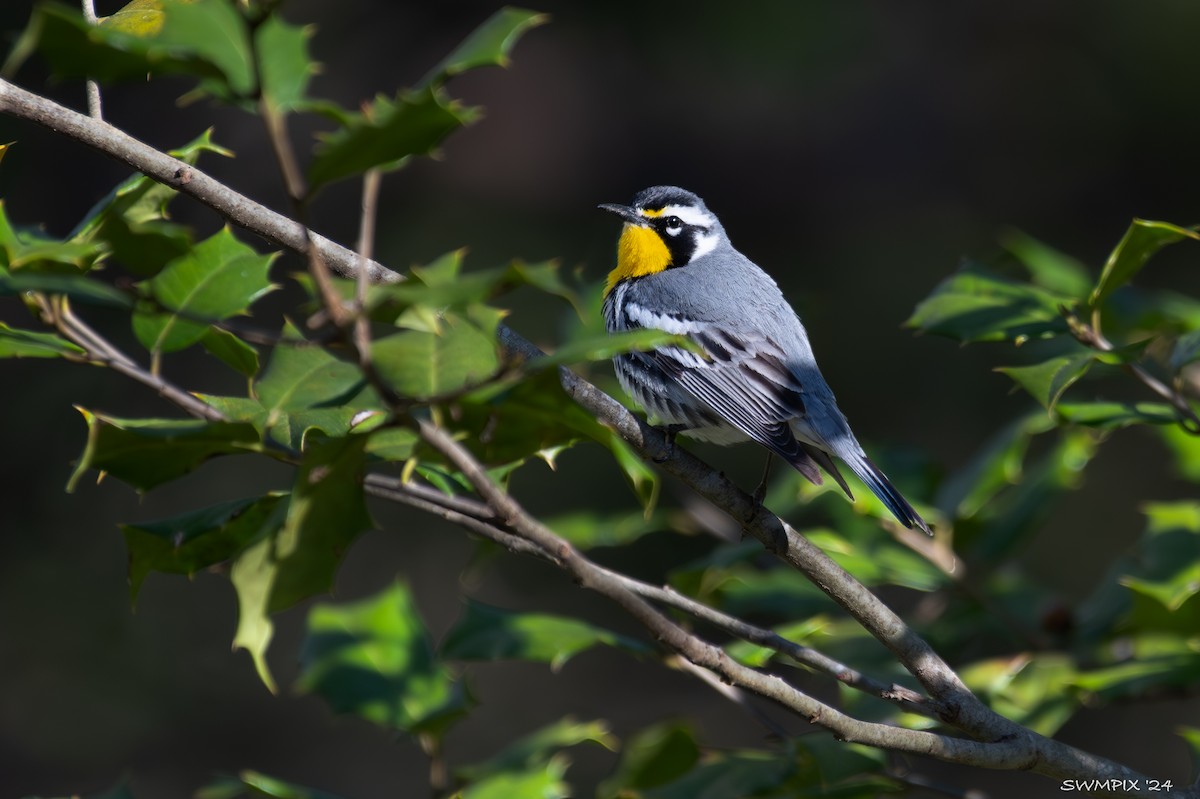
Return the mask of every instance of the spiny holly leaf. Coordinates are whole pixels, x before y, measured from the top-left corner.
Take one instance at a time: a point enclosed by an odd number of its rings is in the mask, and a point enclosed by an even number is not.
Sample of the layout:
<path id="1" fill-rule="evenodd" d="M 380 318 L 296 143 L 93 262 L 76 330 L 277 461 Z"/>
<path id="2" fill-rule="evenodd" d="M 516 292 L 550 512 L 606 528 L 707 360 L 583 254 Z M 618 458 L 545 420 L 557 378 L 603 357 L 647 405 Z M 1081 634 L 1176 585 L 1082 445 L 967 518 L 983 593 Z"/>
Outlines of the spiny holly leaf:
<path id="1" fill-rule="evenodd" d="M 271 440 L 290 450 L 299 451 L 302 447 L 305 435 L 315 430 L 334 437 L 342 436 L 355 431 L 354 420 L 363 412 L 358 408 L 342 405 L 326 407 L 302 408 L 292 411 L 270 410 L 254 398 L 221 396 L 198 394 L 201 399 L 231 419 L 251 423 L 262 438 Z M 275 450 L 267 449 L 268 454 L 274 454 Z"/>
<path id="2" fill-rule="evenodd" d="M 256 30 L 256 53 L 259 58 L 259 72 L 262 83 L 262 95 L 264 100 L 280 111 L 286 111 L 302 106 L 310 79 L 317 72 L 317 67 L 308 55 L 308 42 L 314 30 L 311 26 L 299 27 L 287 23 L 278 13 L 270 15 Z"/>
<path id="3" fill-rule="evenodd" d="M 1142 402 L 1134 403 L 1100 402 L 1086 402 L 1082 403 L 1059 403 L 1055 409 L 1055 415 L 1063 422 L 1106 430 L 1121 428 L 1135 424 L 1170 425 L 1178 421 L 1178 415 L 1170 406 L 1163 403 Z"/>
<path id="4" fill-rule="evenodd" d="M 677 780 L 694 768 L 700 758 L 700 749 L 690 728 L 682 723 L 662 723 L 643 729 L 625 742 L 621 750 L 621 758 L 614 773 L 597 787 L 597 799 L 619 799 L 625 792 L 654 788 Z"/>
<path id="5" fill-rule="evenodd" d="M 371 352 L 372 361 L 381 379 L 400 396 L 417 399 L 442 397 L 486 381 L 497 373 L 500 364 L 495 339 L 465 318 L 453 313 L 439 315 L 440 328 L 438 332 L 407 330 L 372 341 Z"/>
<path id="6" fill-rule="evenodd" d="M 90 210 L 68 238 L 76 243 L 104 242 L 111 250 L 111 257 L 136 274 L 149 277 L 161 270 L 166 263 L 185 254 L 191 246 L 191 236 L 187 229 L 169 221 L 167 206 L 179 194 L 176 190 L 138 173 L 125 180 Z M 171 155 L 189 165 L 194 165 L 202 153 L 210 152 L 227 157 L 234 157 L 232 152 L 213 143 L 210 129 L 180 148 L 170 151 Z"/>
<path id="7" fill-rule="evenodd" d="M 1200 591 L 1200 504 L 1192 502 L 1148 504 L 1145 509 L 1148 519 L 1147 528 L 1138 548 L 1138 569 L 1122 577 L 1120 583 L 1138 593 L 1151 598 L 1171 612 L 1175 612 Z"/>
<path id="8" fill-rule="evenodd" d="M 462 689 L 444 665 L 438 662 L 428 633 L 409 590 L 399 583 L 361 602 L 334 605 L 325 603 L 315 605 L 309 613 L 307 634 L 301 658 L 303 670 L 298 682 L 299 690 L 321 696 L 336 713 L 355 714 L 372 722 L 413 733 L 441 729 L 466 710 L 469 703 Z"/>
<path id="9" fill-rule="evenodd" d="M 245 551 L 234 564 L 230 574 L 239 598 L 239 619 L 234 648 L 247 648 L 265 685 L 274 692 L 275 687 L 265 656 L 274 630 L 268 615 L 286 608 L 307 597 L 330 590 L 338 565 L 352 541 L 371 525 L 363 497 L 361 481 L 365 459 L 365 435 L 308 441 L 281 528 Z"/>
<path id="10" fill-rule="evenodd" d="M 1108 259 L 1097 284 L 1090 298 L 1090 305 L 1095 306 L 1105 301 L 1112 292 L 1129 281 L 1155 253 L 1165 246 L 1188 238 L 1200 240 L 1200 233 L 1192 229 L 1179 227 L 1168 223 L 1135 219 Z"/>
<path id="11" fill-rule="evenodd" d="M 574 619 L 549 615 L 514 613 L 469 600 L 463 616 L 447 635 L 441 647 L 442 656 L 451 659 L 474 660 L 522 659 L 548 662 L 555 671 L 577 654 L 597 645 L 615 646 L 639 654 L 649 651 L 646 646 L 634 640 Z"/>
<path id="12" fill-rule="evenodd" d="M 975 263 L 969 263 L 939 285 L 932 294 L 919 304 L 906 324 L 932 333 L 966 341 L 1013 340 L 1050 336 L 1067 332 L 1067 326 L 1060 313 L 1059 306 L 1070 299 L 1030 284 L 1014 281 L 1000 276 Z"/>
<path id="13" fill-rule="evenodd" d="M 230 501 L 165 520 L 121 525 L 129 555 L 129 576 L 131 599 L 135 600 L 145 577 L 152 571 L 188 575 L 230 559 L 266 530 L 277 529 L 282 522 L 282 511 L 286 511 L 286 496 L 270 494 L 263 497 Z"/>
<path id="14" fill-rule="evenodd" d="M 478 120 L 479 111 L 448 100 L 431 87 L 423 90 L 404 92 L 393 99 L 380 95 L 360 113 L 350 114 L 341 128 L 323 139 L 308 170 L 309 190 L 314 192 L 325 184 L 360 174 L 371 168 L 378 168 L 388 171 L 398 168 L 411 156 L 431 153 L 452 131 Z"/>
<path id="15" fill-rule="evenodd" d="M 19 358 L 53 358 L 71 355 L 82 355 L 84 350 L 71 342 L 55 334 L 38 332 L 14 328 L 0 322 L 0 358 L 14 357 Z"/>
<path id="16" fill-rule="evenodd" d="M 505 67 L 509 66 L 509 55 L 518 40 L 527 30 L 545 23 L 548 19 L 547 15 L 515 7 L 504 7 L 494 14 L 474 31 L 425 77 L 420 86 L 443 83 L 446 79 L 471 69 L 492 65 Z"/>
<path id="17" fill-rule="evenodd" d="M 249 98 L 255 87 L 249 35 L 246 22 L 233 4 L 218 0 L 162 0 L 161 26 L 144 13 L 139 21 L 125 16 L 97 25 L 89 25 L 79 12 L 50 2 L 38 5 L 25 36 L 46 60 L 54 74 L 63 77 L 89 77 L 104 83 L 128 80 L 144 80 L 147 74 L 185 74 L 200 79 L 202 88 L 224 99 Z"/>
<path id="18" fill-rule="evenodd" d="M 1006 374 L 1029 393 L 1049 411 L 1053 411 L 1056 404 L 1066 390 L 1083 376 L 1097 359 L 1093 353 L 1080 353 L 1055 357 L 1041 363 L 1022 367 L 1000 367 L 995 370 Z"/>
<path id="19" fill-rule="evenodd" d="M 209 321 L 217 321 L 246 311 L 253 302 L 274 288 L 268 277 L 269 268 L 276 254 L 262 256 L 236 239 L 227 227 L 208 239 L 195 245 L 188 253 L 172 261 L 155 278 L 139 285 L 166 313 L 157 310 L 140 311 L 133 316 L 133 330 L 142 344 L 155 353 L 177 351 L 200 341 L 210 329 Z"/>
<path id="20" fill-rule="evenodd" d="M 87 470 L 94 469 L 104 474 L 111 474 L 142 492 L 188 473 L 210 458 L 220 455 L 252 452 L 259 449 L 259 436 L 251 425 L 237 422 L 210 422 L 198 420 L 152 419 L 121 419 L 94 413 L 78 407 L 88 425 L 88 441 L 68 485 L 68 491 L 72 491 Z"/>
<path id="21" fill-rule="evenodd" d="M 311 788 L 288 783 L 253 770 L 244 770 L 235 777 L 222 777 L 197 791 L 194 799 L 260 799 L 265 796 L 271 799 L 340 799 L 335 795 Z"/>
<path id="22" fill-rule="evenodd" d="M 254 384 L 254 393 L 273 419 L 278 413 L 309 409 L 318 405 L 331 404 L 340 399 L 347 399 L 362 388 L 363 382 L 361 370 L 354 364 L 339 360 L 318 345 L 306 341 L 289 325 L 284 331 L 284 338 L 272 351 L 270 359 L 263 374 Z"/>
<path id="23" fill-rule="evenodd" d="M 9 221 L 3 200 L 0 200 L 0 268 L 15 274 L 12 279 L 16 279 L 15 273 L 22 273 L 25 278 L 34 278 L 36 273 L 49 273 L 45 277 L 61 276 L 65 279 L 78 277 L 89 269 L 107 253 L 107 245 L 101 242 L 60 241 L 26 231 L 17 231 Z"/>
<path id="24" fill-rule="evenodd" d="M 469 782 L 475 782 L 499 774 L 523 771 L 544 763 L 560 750 L 586 743 L 595 743 L 615 752 L 618 744 L 604 721 L 579 722 L 567 717 L 520 739 L 511 744 L 495 756 L 483 762 L 456 769 L 456 775 Z"/>

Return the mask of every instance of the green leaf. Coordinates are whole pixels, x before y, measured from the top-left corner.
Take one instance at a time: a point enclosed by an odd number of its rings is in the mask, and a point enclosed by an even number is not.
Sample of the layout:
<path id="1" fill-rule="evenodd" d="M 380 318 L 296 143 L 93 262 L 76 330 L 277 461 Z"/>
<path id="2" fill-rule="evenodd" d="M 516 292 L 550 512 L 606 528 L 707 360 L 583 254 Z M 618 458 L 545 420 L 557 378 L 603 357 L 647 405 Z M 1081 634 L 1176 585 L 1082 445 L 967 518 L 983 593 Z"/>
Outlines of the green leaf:
<path id="1" fill-rule="evenodd" d="M 26 271 L 10 272 L 0 266 L 0 295 L 17 295 L 29 292 L 63 295 L 84 303 L 125 309 L 133 306 L 133 299 L 123 292 L 109 285 L 80 274 L 58 274 Z"/>
<path id="2" fill-rule="evenodd" d="M 1049 411 L 1053 410 L 1066 389 L 1082 377 L 1097 359 L 1093 353 L 1082 353 L 1055 357 L 1041 363 L 1022 367 L 1000 367 L 995 370 L 1006 374 L 1027 391 Z"/>
<path id="3" fill-rule="evenodd" d="M 140 25 L 125 16 L 101 25 L 89 25 L 78 12 L 50 2 L 37 6 L 28 32 L 55 75 L 62 77 L 89 77 L 104 83 L 145 79 L 147 74 L 185 74 L 202 80 L 202 87 L 225 99 L 248 97 L 254 90 L 254 75 L 246 23 L 233 4 L 217 0 L 162 0 L 161 26 L 146 18 Z"/>
<path id="4" fill-rule="evenodd" d="M 1159 433 L 1174 457 L 1174 468 L 1177 473 L 1187 480 L 1194 482 L 1200 482 L 1200 436 L 1189 433 L 1178 425 L 1173 424 L 1161 426 Z"/>
<path id="5" fill-rule="evenodd" d="M 1163 222 L 1135 219 L 1108 259 L 1097 284 L 1090 298 L 1090 304 L 1097 307 L 1116 289 L 1128 282 L 1145 264 L 1149 259 L 1163 247 L 1187 238 L 1200 240 L 1200 233 L 1188 228 L 1183 228 Z"/>
<path id="6" fill-rule="evenodd" d="M 167 312 L 153 311 L 136 313 L 133 318 L 133 328 L 139 340 L 152 352 L 173 352 L 199 342 L 210 329 L 209 323 L 246 311 L 250 304 L 274 288 L 267 275 L 276 254 L 260 256 L 253 249 L 238 241 L 227 227 L 208 239 L 195 245 L 188 253 L 172 261 L 156 277 L 140 285 Z"/>
<path id="7" fill-rule="evenodd" d="M 1177 651 L 1148 654 L 1139 653 L 1135 659 L 1080 674 L 1074 681 L 1074 687 L 1108 701 L 1131 698 L 1142 698 L 1151 693 L 1165 689 L 1185 689 L 1200 682 L 1200 654 L 1183 642 L 1176 640 L 1171 646 Z"/>
<path id="8" fill-rule="evenodd" d="M 1058 307 L 1070 299 L 1030 284 L 1013 281 L 995 274 L 978 264 L 969 263 L 939 285 L 932 294 L 919 304 L 906 324 L 924 331 L 965 341 L 1022 340 L 1052 336 L 1068 331 Z"/>
<path id="9" fill-rule="evenodd" d="M 89 211 L 68 237 L 70 241 L 83 244 L 100 243 L 111 249 L 111 257 L 133 273 L 147 277 L 154 275 L 167 263 L 185 254 L 192 247 L 191 236 L 185 227 L 170 222 L 167 206 L 179 193 L 174 189 L 140 174 L 135 174 L 121 183 Z M 210 152 L 227 157 L 234 157 L 232 152 L 213 143 L 210 129 L 183 147 L 170 151 L 171 155 L 187 164 L 194 165 L 202 153 Z"/>
<path id="10" fill-rule="evenodd" d="M 271 691 L 276 690 L 265 658 L 274 629 L 268 615 L 286 608 L 307 597 L 330 590 L 340 561 L 355 538 L 372 525 L 364 503 L 361 481 L 365 459 L 365 436 L 354 436 L 309 442 L 297 475 L 282 528 L 245 551 L 234 564 L 230 574 L 239 598 L 239 623 L 233 646 L 247 649 L 261 678 Z"/>
<path id="11" fill-rule="evenodd" d="M 1187 601 L 1200 592 L 1200 503 L 1190 502 L 1150 503 L 1145 506 L 1148 522 L 1147 528 L 1138 548 L 1138 569 L 1133 573 L 1124 575 L 1120 580 L 1121 584 L 1140 594 L 1152 598 L 1171 612 L 1178 611 Z"/>
<path id="12" fill-rule="evenodd" d="M 188 473 L 210 458 L 220 455 L 252 452 L 259 449 L 259 436 L 251 425 L 237 422 L 210 422 L 199 420 L 148 419 L 122 419 L 94 413 L 78 407 L 88 425 L 88 441 L 67 487 L 71 492 L 87 470 L 93 469 L 104 474 L 111 474 L 142 492 Z"/>
<path id="13" fill-rule="evenodd" d="M 668 529 L 678 531 L 686 526 L 686 519 L 669 519 L 666 513 L 658 511 L 648 515 L 640 509 L 633 512 L 617 513 L 603 513 L 592 510 L 583 510 L 554 516 L 545 520 L 546 525 L 577 548 L 584 549 L 620 546 L 630 543 L 650 533 Z"/>
<path id="14" fill-rule="evenodd" d="M 131 599 L 135 600 L 146 576 L 152 571 L 188 575 L 230 559 L 266 530 L 277 529 L 282 522 L 282 511 L 286 509 L 286 497 L 276 494 L 261 497 L 230 501 L 165 520 L 120 525 L 129 555 L 129 576 Z"/>
<path id="15" fill-rule="evenodd" d="M 305 100 L 308 83 L 317 70 L 317 65 L 311 61 L 308 52 L 308 42 L 314 30 L 311 26 L 298 27 L 288 23 L 277 13 L 270 15 L 256 30 L 256 51 L 259 58 L 259 70 L 261 77 L 263 98 L 278 111 L 287 111 L 300 107 Z"/>
<path id="16" fill-rule="evenodd" d="M 378 375 L 392 390 L 402 397 L 422 400 L 448 396 L 465 388 L 485 382 L 498 372 L 500 364 L 495 340 L 474 324 L 454 314 L 447 313 L 441 317 L 441 330 L 437 332 L 407 330 L 374 340 L 371 347 L 371 358 Z"/>
<path id="17" fill-rule="evenodd" d="M 618 799 L 625 792 L 657 787 L 679 779 L 699 762 L 700 751 L 692 731 L 687 725 L 678 723 L 657 724 L 640 731 L 628 740 L 622 748 L 620 761 L 614 773 L 599 785 L 597 791 L 597 799 Z"/>
<path id="18" fill-rule="evenodd" d="M 401 167 L 407 158 L 432 152 L 451 132 L 476 120 L 480 115 L 477 109 L 465 108 L 456 102 L 447 100 L 432 87 L 421 90 L 402 92 L 394 100 L 380 95 L 360 113 L 349 114 L 345 125 L 322 140 L 309 167 L 308 176 L 311 193 L 327 183 L 361 174 L 372 167 L 388 171 Z"/>
<path id="19" fill-rule="evenodd" d="M 84 350 L 71 342 L 53 333 L 42 333 L 10 327 L 0 322 L 0 358 L 14 357 L 19 358 L 52 358 L 84 354 Z"/>
<path id="20" fill-rule="evenodd" d="M 579 722 L 567 717 L 520 739 L 509 745 L 501 752 L 486 761 L 456 769 L 456 776 L 468 782 L 476 782 L 498 774 L 526 771 L 543 764 L 557 752 L 563 749 L 590 742 L 614 751 L 619 745 L 604 721 Z"/>
<path id="21" fill-rule="evenodd" d="M 1092 280 L 1088 269 L 1079 261 L 1016 229 L 1007 232 L 1002 238 L 1002 244 L 1011 253 L 1029 270 L 1035 284 L 1055 293 L 1082 300 L 1092 288 Z"/>
<path id="22" fill-rule="evenodd" d="M 634 351 L 646 351 L 665 346 L 673 346 L 693 349 L 695 345 L 685 336 L 648 328 L 600 336 L 583 338 L 565 343 L 552 354 L 532 360 L 528 367 L 536 369 L 562 365 L 568 365 L 586 361 L 604 361 L 623 353 Z"/>
<path id="23" fill-rule="evenodd" d="M 208 352 L 236 371 L 249 378 L 253 377 L 259 371 L 259 355 L 257 349 L 242 340 L 232 333 L 212 325 L 207 330 L 199 341 Z"/>
<path id="24" fill-rule="evenodd" d="M 569 787 L 562 779 L 567 769 L 567 761 L 562 757 L 556 757 L 547 762 L 523 772 L 505 772 L 487 778 L 464 789 L 455 796 L 461 799 L 513 799 L 517 797 L 529 797 L 539 799 L 567 799 L 571 794 Z"/>
<path id="25" fill-rule="evenodd" d="M 547 15 L 519 8 L 505 7 L 495 13 L 472 33 L 426 76 L 420 85 L 440 84 L 448 78 L 475 68 L 492 65 L 506 67 L 509 63 L 509 55 L 518 40 L 527 30 L 545 23 L 548 19 Z"/>
<path id="26" fill-rule="evenodd" d="M 1176 729 L 1176 733 L 1183 739 L 1187 746 L 1191 757 L 1192 765 L 1191 778 L 1193 782 L 1200 780 L 1200 728 L 1193 727 L 1181 726 Z"/>
<path id="27" fill-rule="evenodd" d="M 378 724 L 414 733 L 442 728 L 467 708 L 468 700 L 445 666 L 437 662 L 428 633 L 407 587 L 398 583 L 378 594 L 357 603 L 315 605 L 309 613 L 307 634 L 302 655 L 302 672 L 297 685 L 300 690 L 321 696 L 336 713 L 354 714 Z"/>
<path id="28" fill-rule="evenodd" d="M 35 279 L 40 276 L 29 273 L 48 273 L 40 277 L 49 278 L 57 276 L 82 279 L 79 274 L 88 270 L 107 253 L 107 246 L 102 242 L 87 242 L 61 241 L 49 238 L 34 232 L 18 231 L 9 220 L 4 202 L 0 201 L 0 274 L 20 273 L 7 279 Z M 37 290 L 36 285 L 27 290 Z"/>
<path id="29" fill-rule="evenodd" d="M 442 657 L 461 660 L 485 660 L 520 659 L 548 662 L 555 671 L 577 654 L 594 646 L 603 645 L 618 647 L 637 654 L 647 652 L 648 648 L 642 643 L 574 619 L 550 615 L 514 613 L 469 600 L 464 615 L 449 632 L 441 646 Z"/>
<path id="30" fill-rule="evenodd" d="M 273 349 L 264 373 L 255 383 L 254 392 L 272 418 L 281 412 L 302 410 L 348 398 L 362 388 L 363 377 L 357 365 L 339 360 L 317 345 L 304 340 L 290 327 L 284 330 L 285 338 Z"/>
<path id="31" fill-rule="evenodd" d="M 1200 359 L 1200 330 L 1193 330 L 1181 336 L 1174 342 L 1169 359 L 1169 367 L 1172 372 L 1177 372 L 1187 365 Z"/>
<path id="32" fill-rule="evenodd" d="M 775 753 L 764 753 L 751 751 L 716 755 L 680 778 L 660 787 L 649 789 L 639 795 L 645 799 L 741 799 L 779 787 L 793 774 L 795 766 L 792 757 Z"/>
<path id="33" fill-rule="evenodd" d="M 276 799 L 340 799 L 335 795 L 322 791 L 285 782 L 253 770 L 244 770 L 236 777 L 222 777 L 197 791 L 194 799 L 258 799 L 265 797 Z"/>
<path id="34" fill-rule="evenodd" d="M 1053 428 L 1053 422 L 1046 414 L 1034 412 L 1012 422 L 986 442 L 963 468 L 946 479 L 939 488 L 936 505 L 955 518 L 972 517 L 1001 490 L 1020 481 L 1022 476 L 1022 466 L 1031 438 Z"/>
<path id="35" fill-rule="evenodd" d="M 1108 430 L 1129 426 L 1135 424 L 1172 425 L 1178 421 L 1178 415 L 1169 405 L 1162 403 L 1141 402 L 1135 403 L 1101 402 L 1085 402 L 1083 403 L 1059 403 L 1055 409 L 1055 415 L 1062 421 L 1078 425 Z"/>
<path id="36" fill-rule="evenodd" d="M 983 697 L 993 709 L 1004 716 L 1045 736 L 1053 736 L 1080 706 L 1079 698 L 1070 690 L 1077 675 L 1073 664 L 1068 656 L 1042 652 L 1036 659 L 1025 656 L 992 659 L 974 664 L 959 672 L 968 687 Z"/>

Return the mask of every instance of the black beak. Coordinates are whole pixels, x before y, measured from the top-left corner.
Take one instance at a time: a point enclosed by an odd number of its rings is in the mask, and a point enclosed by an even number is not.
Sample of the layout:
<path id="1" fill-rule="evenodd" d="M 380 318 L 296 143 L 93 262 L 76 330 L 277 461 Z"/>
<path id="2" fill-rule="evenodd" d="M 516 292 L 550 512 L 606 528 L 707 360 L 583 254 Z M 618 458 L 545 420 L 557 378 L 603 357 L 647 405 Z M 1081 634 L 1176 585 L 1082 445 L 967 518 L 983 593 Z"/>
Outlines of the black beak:
<path id="1" fill-rule="evenodd" d="M 600 204 L 598 208 L 611 212 L 619 216 L 627 222 L 634 224 L 644 224 L 645 220 L 638 214 L 634 208 L 618 204 Z"/>

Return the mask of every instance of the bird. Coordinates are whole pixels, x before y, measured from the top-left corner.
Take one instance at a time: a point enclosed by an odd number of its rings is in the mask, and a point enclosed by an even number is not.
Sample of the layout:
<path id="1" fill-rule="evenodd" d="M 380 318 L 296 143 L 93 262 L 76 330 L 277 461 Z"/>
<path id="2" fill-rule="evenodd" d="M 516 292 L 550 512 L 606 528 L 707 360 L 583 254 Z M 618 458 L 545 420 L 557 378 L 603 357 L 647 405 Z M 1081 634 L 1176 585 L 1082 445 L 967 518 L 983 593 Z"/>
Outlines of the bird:
<path id="1" fill-rule="evenodd" d="M 654 186 L 638 192 L 630 205 L 605 203 L 597 206 L 618 216 L 624 222 L 617 246 L 616 265 L 606 278 L 602 308 L 608 333 L 652 329 L 685 337 L 693 346 L 666 345 L 618 354 L 613 360 L 619 384 L 647 413 L 651 423 L 664 426 L 671 444 L 677 434 L 722 445 L 752 440 L 778 456 L 817 486 L 823 483 L 822 468 L 852 500 L 853 495 L 834 458 L 845 464 L 882 502 L 903 526 L 933 535 L 929 525 L 863 451 L 821 373 L 802 322 L 773 279 L 753 261 L 735 249 L 718 218 L 695 193 L 673 186 Z M 757 496 L 761 503 L 766 476 Z"/>

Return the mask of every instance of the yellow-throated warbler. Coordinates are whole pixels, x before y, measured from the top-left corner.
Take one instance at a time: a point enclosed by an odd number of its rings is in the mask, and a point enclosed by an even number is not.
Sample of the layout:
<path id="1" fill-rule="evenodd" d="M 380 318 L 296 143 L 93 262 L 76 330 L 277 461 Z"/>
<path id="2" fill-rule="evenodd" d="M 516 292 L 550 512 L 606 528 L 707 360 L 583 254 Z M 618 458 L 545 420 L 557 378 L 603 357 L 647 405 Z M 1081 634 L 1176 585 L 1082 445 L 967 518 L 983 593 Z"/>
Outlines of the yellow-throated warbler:
<path id="1" fill-rule="evenodd" d="M 673 346 L 619 355 L 613 360 L 620 383 L 657 423 L 667 424 L 669 430 L 721 445 L 751 439 L 777 454 L 816 485 L 822 483 L 819 465 L 853 498 L 831 455 L 841 459 L 906 527 L 930 531 L 929 526 L 865 454 L 836 403 L 835 397 L 819 370 L 804 327 L 770 276 L 733 247 L 718 219 L 695 194 L 675 187 L 655 186 L 637 194 L 631 206 L 605 204 L 600 206 L 625 220 L 618 246 L 617 265 L 608 277 L 602 309 L 609 332 L 649 328 L 687 336 L 704 354 Z"/>

